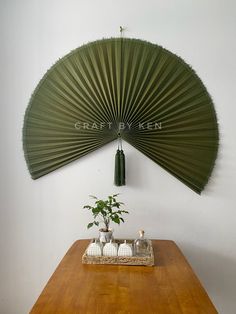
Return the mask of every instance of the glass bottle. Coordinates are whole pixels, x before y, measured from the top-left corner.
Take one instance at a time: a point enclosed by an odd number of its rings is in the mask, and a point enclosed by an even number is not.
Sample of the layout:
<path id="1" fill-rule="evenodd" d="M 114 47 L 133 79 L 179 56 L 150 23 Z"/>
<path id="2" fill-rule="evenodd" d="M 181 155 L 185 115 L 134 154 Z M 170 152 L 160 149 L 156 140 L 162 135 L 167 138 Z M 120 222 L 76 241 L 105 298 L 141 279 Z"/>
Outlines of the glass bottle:
<path id="1" fill-rule="evenodd" d="M 146 256 L 150 254 L 150 245 L 149 240 L 147 240 L 144 236 L 144 230 L 139 230 L 139 238 L 135 240 L 134 245 L 135 255 L 138 256 Z"/>

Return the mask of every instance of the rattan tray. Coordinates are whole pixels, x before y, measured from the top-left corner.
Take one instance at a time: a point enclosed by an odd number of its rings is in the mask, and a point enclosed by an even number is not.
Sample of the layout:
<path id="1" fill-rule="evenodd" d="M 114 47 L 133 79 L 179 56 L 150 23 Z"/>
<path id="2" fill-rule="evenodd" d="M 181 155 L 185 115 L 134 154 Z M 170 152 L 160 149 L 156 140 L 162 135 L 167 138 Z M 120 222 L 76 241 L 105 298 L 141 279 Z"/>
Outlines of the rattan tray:
<path id="1" fill-rule="evenodd" d="M 87 249 L 86 248 L 85 252 L 82 257 L 82 263 L 85 264 L 102 264 L 129 265 L 150 266 L 154 266 L 154 256 L 153 252 L 152 241 L 150 241 L 150 253 L 149 255 L 140 257 L 141 256 L 90 256 L 86 254 Z M 116 239 L 115 242 L 119 244 L 124 242 L 124 240 L 122 239 Z M 127 243 L 132 243 L 133 245 L 134 240 L 128 238 Z M 95 241 L 94 240 L 96 239 L 92 239 L 90 243 Z"/>

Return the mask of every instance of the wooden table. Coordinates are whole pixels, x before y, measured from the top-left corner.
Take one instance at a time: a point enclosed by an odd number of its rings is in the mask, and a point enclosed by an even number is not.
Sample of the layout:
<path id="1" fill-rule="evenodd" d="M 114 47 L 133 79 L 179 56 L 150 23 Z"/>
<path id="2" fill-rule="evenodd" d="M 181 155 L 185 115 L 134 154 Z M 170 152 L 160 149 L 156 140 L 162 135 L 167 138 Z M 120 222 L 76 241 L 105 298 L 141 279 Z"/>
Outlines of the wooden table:
<path id="1" fill-rule="evenodd" d="M 155 267 L 135 266 L 97 265 L 85 265 L 81 263 L 81 258 L 90 240 L 79 240 L 74 243 L 65 256 L 50 279 L 31 311 L 31 314 L 119 314 L 176 314 L 180 313 L 197 314 L 209 314 L 217 312 L 204 289 L 183 255 L 177 246 L 173 241 L 163 240 L 153 240 L 153 244 L 155 259 Z"/>

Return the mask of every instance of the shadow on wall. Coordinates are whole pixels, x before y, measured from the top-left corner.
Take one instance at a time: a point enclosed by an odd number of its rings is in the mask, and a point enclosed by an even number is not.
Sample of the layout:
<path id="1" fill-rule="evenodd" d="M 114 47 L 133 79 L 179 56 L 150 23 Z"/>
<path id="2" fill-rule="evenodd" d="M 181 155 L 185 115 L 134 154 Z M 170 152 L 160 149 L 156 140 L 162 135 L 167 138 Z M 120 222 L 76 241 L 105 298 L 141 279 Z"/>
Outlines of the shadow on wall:
<path id="1" fill-rule="evenodd" d="M 139 151 L 134 147 L 128 144 L 128 149 L 124 148 L 126 167 L 126 186 L 137 189 L 141 189 L 145 188 L 147 190 L 148 188 L 153 189 L 158 188 L 158 184 L 155 180 L 155 186 L 153 186 L 153 174 L 154 172 L 159 175 L 159 184 L 161 185 L 160 177 L 163 182 L 165 177 L 168 181 L 170 176 L 172 177 L 167 171 L 162 168 L 156 163 Z M 165 176 L 163 179 L 163 172 Z"/>
<path id="2" fill-rule="evenodd" d="M 137 149 L 133 148 L 134 151 L 126 153 L 126 177 L 127 185 L 134 188 L 141 188 L 145 186 L 145 183 L 143 179 L 143 172 L 142 161 L 137 157 L 136 150 Z"/>
<path id="3" fill-rule="evenodd" d="M 178 244 L 202 283 L 209 295 L 212 301 L 220 314 L 235 314 L 236 308 L 235 288 L 236 276 L 236 261 L 228 256 L 221 255 L 217 252 L 212 251 L 187 243 L 182 242 Z M 217 303 L 214 301 L 217 300 Z M 221 305 L 224 304 L 224 307 Z"/>

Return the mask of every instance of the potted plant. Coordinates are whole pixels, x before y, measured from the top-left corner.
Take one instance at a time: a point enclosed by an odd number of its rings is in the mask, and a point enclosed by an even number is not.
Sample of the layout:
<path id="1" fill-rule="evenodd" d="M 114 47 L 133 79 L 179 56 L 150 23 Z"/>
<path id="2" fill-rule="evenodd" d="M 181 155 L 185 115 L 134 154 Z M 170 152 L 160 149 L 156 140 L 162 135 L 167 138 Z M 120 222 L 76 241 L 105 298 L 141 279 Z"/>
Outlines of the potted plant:
<path id="1" fill-rule="evenodd" d="M 103 224 L 103 228 L 99 229 L 100 233 L 99 240 L 100 238 L 100 242 L 108 242 L 112 239 L 112 235 L 113 231 L 110 227 L 110 223 L 113 222 L 117 224 L 124 223 L 124 220 L 122 216 L 123 214 L 127 214 L 130 213 L 126 210 L 121 209 L 121 206 L 125 204 L 117 200 L 117 196 L 120 194 L 115 194 L 110 196 L 105 200 L 98 199 L 96 196 L 89 196 L 94 199 L 95 199 L 95 202 L 94 206 L 86 205 L 85 204 L 84 208 L 89 210 L 92 212 L 93 218 L 94 220 L 87 225 L 88 229 L 95 225 L 95 226 L 99 226 L 101 222 Z"/>

